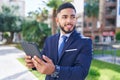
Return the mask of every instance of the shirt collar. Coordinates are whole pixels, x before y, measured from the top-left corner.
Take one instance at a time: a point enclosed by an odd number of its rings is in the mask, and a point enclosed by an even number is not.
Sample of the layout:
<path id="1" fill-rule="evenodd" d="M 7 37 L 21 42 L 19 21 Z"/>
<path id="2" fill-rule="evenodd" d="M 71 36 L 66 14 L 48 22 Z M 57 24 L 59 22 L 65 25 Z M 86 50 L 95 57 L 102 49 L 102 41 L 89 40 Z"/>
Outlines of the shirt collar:
<path id="1" fill-rule="evenodd" d="M 69 38 L 72 32 L 71 33 L 65 34 L 60 33 L 60 37 L 63 36 L 63 35 L 68 37 Z"/>

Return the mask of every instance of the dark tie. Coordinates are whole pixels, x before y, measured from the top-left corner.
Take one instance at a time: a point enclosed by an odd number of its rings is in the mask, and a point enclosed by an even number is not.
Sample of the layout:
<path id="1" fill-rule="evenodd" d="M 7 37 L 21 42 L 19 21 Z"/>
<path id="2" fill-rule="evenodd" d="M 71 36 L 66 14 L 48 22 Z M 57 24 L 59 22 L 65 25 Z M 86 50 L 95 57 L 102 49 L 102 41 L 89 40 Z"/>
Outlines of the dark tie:
<path id="1" fill-rule="evenodd" d="M 61 43 L 59 48 L 58 51 L 58 56 L 60 57 L 61 54 L 66 41 L 67 38 L 68 37 L 63 35 L 62 38 L 62 43 Z"/>

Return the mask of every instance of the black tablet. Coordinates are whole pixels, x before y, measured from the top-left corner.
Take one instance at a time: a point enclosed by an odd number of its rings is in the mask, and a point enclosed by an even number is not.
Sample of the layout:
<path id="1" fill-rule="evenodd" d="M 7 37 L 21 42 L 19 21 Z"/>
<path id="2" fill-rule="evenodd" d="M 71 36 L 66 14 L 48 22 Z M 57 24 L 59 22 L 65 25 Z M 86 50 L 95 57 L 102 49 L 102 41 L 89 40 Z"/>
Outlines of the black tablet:
<path id="1" fill-rule="evenodd" d="M 21 42 L 21 45 L 23 49 L 26 54 L 27 55 L 32 56 L 30 57 L 37 56 L 42 59 L 42 55 L 37 44 L 33 42 Z"/>

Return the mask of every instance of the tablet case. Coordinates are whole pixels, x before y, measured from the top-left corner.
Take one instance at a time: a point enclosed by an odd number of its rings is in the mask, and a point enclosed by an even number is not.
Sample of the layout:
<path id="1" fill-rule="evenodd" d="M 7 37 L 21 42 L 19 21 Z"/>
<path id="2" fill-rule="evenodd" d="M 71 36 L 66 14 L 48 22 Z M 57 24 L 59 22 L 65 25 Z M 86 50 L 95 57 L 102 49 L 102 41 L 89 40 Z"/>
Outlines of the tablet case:
<path id="1" fill-rule="evenodd" d="M 26 54 L 27 55 L 32 56 L 30 57 L 37 56 L 42 59 L 42 55 L 39 49 L 37 44 L 33 42 L 21 42 L 21 45 L 23 49 Z"/>

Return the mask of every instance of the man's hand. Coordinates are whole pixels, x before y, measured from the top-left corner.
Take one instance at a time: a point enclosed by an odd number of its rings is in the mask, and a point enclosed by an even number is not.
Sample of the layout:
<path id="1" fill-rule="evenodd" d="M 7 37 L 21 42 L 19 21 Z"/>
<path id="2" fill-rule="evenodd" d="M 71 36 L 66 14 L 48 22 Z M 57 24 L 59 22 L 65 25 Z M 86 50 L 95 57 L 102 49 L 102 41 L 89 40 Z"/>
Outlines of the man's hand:
<path id="1" fill-rule="evenodd" d="M 40 72 L 40 73 L 49 75 L 53 73 L 55 69 L 55 65 L 53 63 L 51 59 L 49 59 L 47 56 L 43 55 L 43 60 L 38 58 L 37 56 L 34 56 L 34 58 L 32 58 L 33 63 L 38 71 L 38 72 Z M 44 60 L 44 61 L 43 61 Z"/>
<path id="2" fill-rule="evenodd" d="M 26 67 L 27 66 L 29 68 L 35 68 L 34 64 L 33 64 L 31 56 L 25 56 Z"/>

